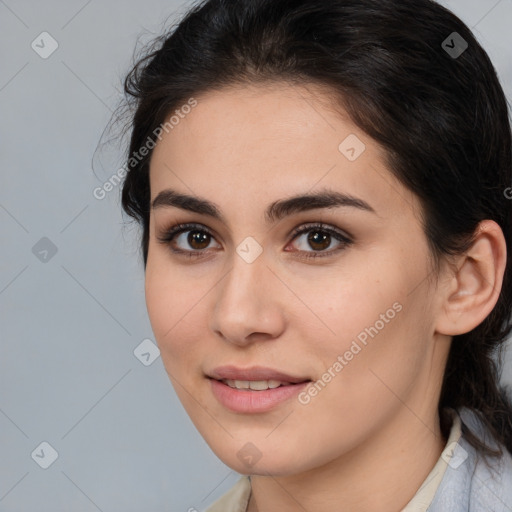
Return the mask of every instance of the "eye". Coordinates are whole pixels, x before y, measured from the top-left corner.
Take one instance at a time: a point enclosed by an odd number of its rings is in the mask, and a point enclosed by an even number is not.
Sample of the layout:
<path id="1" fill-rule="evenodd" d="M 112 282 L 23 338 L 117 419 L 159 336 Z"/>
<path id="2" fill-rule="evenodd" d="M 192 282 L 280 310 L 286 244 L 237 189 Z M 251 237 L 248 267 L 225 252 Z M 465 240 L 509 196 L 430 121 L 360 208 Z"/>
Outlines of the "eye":
<path id="1" fill-rule="evenodd" d="M 298 228 L 292 233 L 293 241 L 299 240 L 299 252 L 305 253 L 300 256 L 304 258 L 326 257 L 338 252 L 353 244 L 353 240 L 338 230 L 331 227 L 328 227 L 321 223 L 311 225 L 303 226 Z M 333 242 L 335 243 L 335 248 L 328 251 L 325 250 L 332 246 Z M 310 252 L 308 248 L 314 249 Z"/>
<path id="2" fill-rule="evenodd" d="M 329 256 L 342 250 L 352 244 L 353 240 L 339 230 L 332 227 L 328 227 L 321 223 L 300 226 L 292 232 L 292 242 L 307 234 L 308 236 L 302 240 L 298 251 L 291 251 L 284 249 L 288 252 L 299 252 L 301 258 L 312 258 Z M 177 224 L 165 230 L 163 234 L 157 237 L 158 241 L 163 244 L 169 246 L 170 250 L 174 253 L 191 257 L 200 257 L 206 255 L 211 243 L 215 240 L 213 234 L 201 224 Z M 326 251 L 334 242 L 336 248 Z M 309 252 L 308 248 L 314 249 Z M 216 248 L 221 248 L 218 244 Z"/>
<path id="3" fill-rule="evenodd" d="M 178 224 L 166 230 L 163 235 L 157 237 L 159 242 L 168 246 L 175 253 L 186 254 L 190 257 L 195 257 L 203 255 L 214 238 L 210 232 L 202 226 L 198 224 Z"/>

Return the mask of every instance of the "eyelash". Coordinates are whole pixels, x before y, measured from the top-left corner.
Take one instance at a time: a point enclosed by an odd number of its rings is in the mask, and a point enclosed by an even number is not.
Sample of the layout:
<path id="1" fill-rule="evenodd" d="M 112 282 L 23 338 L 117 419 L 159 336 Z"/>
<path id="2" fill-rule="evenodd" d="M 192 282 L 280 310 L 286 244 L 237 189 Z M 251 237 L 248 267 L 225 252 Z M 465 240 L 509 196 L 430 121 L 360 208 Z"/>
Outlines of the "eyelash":
<path id="1" fill-rule="evenodd" d="M 306 259 L 325 257 L 330 256 L 346 248 L 352 244 L 353 240 L 346 235 L 335 229 L 327 226 L 321 223 L 314 223 L 300 226 L 294 229 L 291 235 L 293 241 L 301 235 L 315 230 L 328 234 L 340 242 L 340 246 L 335 249 L 327 251 L 307 251 L 300 257 Z M 208 235 L 213 238 L 215 237 L 210 231 L 200 224 L 190 223 L 178 224 L 172 226 L 165 230 L 163 235 L 157 237 L 158 241 L 163 244 L 169 246 L 170 250 L 176 254 L 185 255 L 190 258 L 203 257 L 206 249 L 189 251 L 174 248 L 170 245 L 179 234 L 190 231 L 197 231 Z"/>

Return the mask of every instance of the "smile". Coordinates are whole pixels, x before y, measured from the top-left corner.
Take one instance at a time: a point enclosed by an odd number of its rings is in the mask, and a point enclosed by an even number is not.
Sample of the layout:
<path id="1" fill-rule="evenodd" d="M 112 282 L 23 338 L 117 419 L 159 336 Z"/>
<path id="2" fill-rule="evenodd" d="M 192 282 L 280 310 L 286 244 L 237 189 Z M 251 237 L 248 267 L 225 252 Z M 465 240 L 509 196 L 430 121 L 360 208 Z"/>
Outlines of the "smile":
<path id="1" fill-rule="evenodd" d="M 211 391 L 216 400 L 226 409 L 232 412 L 247 414 L 264 413 L 275 409 L 296 397 L 311 381 L 306 381 L 298 383 L 283 382 L 275 380 L 249 381 L 227 380 L 218 380 L 210 378 Z"/>
<path id="2" fill-rule="evenodd" d="M 281 386 L 289 385 L 291 383 L 285 382 L 281 382 L 277 380 L 270 380 L 248 381 L 225 379 L 221 381 L 226 384 L 230 387 L 235 389 L 244 390 L 262 391 L 264 390 L 277 388 Z"/>

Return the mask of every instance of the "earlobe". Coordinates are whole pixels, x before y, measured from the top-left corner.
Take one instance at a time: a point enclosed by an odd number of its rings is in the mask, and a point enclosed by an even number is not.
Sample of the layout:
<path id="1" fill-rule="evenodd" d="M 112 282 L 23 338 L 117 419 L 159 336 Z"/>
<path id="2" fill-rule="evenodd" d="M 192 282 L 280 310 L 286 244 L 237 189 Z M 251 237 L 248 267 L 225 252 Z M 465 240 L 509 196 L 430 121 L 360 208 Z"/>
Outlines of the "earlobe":
<path id="1" fill-rule="evenodd" d="M 447 281 L 447 286 L 443 287 L 445 295 L 438 317 L 436 331 L 445 335 L 459 335 L 469 332 L 485 320 L 496 304 L 501 290 L 506 263 L 506 243 L 501 229 L 495 221 L 485 220 L 480 223 L 476 231 L 475 241 L 469 250 L 458 259 L 457 268 Z"/>

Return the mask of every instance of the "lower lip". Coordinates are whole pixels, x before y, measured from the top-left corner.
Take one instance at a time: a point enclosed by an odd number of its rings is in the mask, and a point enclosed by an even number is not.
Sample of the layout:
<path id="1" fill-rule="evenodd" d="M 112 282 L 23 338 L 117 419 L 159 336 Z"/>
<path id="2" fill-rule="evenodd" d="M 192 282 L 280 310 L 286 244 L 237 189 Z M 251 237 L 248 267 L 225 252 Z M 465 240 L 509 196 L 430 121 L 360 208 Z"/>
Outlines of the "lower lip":
<path id="1" fill-rule="evenodd" d="M 295 396 L 309 384 L 309 382 L 280 386 L 276 388 L 259 391 L 234 389 L 223 382 L 213 379 L 210 379 L 213 393 L 222 405 L 234 412 L 247 413 L 255 413 L 266 412 Z"/>

